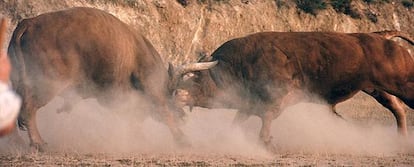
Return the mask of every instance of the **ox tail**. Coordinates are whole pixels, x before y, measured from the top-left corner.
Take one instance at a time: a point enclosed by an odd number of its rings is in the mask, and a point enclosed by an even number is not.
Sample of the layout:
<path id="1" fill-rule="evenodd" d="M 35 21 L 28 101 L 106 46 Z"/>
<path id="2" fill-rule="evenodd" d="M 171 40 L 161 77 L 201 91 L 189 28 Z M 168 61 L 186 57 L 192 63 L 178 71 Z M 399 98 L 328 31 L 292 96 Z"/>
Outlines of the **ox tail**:
<path id="1" fill-rule="evenodd" d="M 414 45 L 414 40 L 409 36 L 405 34 L 400 31 L 377 31 L 379 32 L 374 32 L 372 33 L 378 34 L 382 36 L 387 39 L 391 39 L 397 37 L 398 37 L 405 40 L 406 41 L 412 45 Z"/>
<path id="2" fill-rule="evenodd" d="M 27 120 L 30 114 L 28 110 L 27 106 L 31 104 L 31 100 L 32 96 L 29 90 L 29 85 L 27 79 L 26 69 L 25 62 L 23 55 L 22 47 L 21 42 L 24 35 L 26 31 L 28 26 L 24 22 L 24 20 L 18 24 L 11 38 L 8 50 L 8 54 L 12 67 L 10 78 L 11 80 L 12 86 L 16 93 L 20 95 L 22 99 L 22 105 L 20 113 L 18 117 L 18 125 L 21 130 L 27 130 Z"/>

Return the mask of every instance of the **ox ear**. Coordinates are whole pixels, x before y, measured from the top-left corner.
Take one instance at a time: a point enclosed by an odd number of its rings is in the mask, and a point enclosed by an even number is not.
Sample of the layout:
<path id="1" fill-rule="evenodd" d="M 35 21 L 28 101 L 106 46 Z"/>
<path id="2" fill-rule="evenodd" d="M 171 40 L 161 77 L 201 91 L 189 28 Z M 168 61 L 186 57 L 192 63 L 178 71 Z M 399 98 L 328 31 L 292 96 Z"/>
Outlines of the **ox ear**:
<path id="1" fill-rule="evenodd" d="M 205 53 L 205 52 L 201 52 L 199 53 L 199 57 L 197 61 L 198 62 L 209 62 L 213 61 L 213 57 L 212 56 Z"/>
<path id="2" fill-rule="evenodd" d="M 174 74 L 174 67 L 173 66 L 169 61 L 168 66 L 168 73 L 171 78 Z"/>
<path id="3" fill-rule="evenodd" d="M 183 81 L 186 81 L 196 76 L 194 73 L 190 72 L 183 75 Z"/>

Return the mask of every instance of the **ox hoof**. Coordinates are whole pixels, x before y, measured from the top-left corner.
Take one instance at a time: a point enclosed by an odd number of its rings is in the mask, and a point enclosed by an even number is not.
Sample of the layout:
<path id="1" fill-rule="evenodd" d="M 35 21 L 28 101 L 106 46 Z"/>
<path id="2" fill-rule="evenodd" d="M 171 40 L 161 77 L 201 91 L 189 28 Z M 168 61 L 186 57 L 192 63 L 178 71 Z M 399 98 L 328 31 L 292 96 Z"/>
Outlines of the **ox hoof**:
<path id="1" fill-rule="evenodd" d="M 272 138 L 271 136 L 268 140 L 264 140 L 260 141 L 262 142 L 262 144 L 266 150 L 267 151 L 273 154 L 277 153 L 278 148 L 273 144 L 272 144 L 271 140 L 272 142 Z"/>
<path id="2" fill-rule="evenodd" d="M 47 144 L 48 143 L 34 143 L 30 144 L 30 146 L 31 152 L 36 153 L 41 152 L 45 152 L 45 151 Z"/>

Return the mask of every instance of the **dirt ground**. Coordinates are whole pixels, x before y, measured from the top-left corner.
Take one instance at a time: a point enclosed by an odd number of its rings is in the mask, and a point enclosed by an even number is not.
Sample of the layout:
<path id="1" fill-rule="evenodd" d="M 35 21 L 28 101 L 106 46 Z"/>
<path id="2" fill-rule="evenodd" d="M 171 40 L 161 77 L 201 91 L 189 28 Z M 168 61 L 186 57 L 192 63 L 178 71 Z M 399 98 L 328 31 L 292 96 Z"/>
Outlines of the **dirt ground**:
<path id="1" fill-rule="evenodd" d="M 381 155 L 375 156 L 358 156 L 346 154 L 312 154 L 292 153 L 278 154 L 268 158 L 261 158 L 232 155 L 210 154 L 193 154 L 189 153 L 181 154 L 144 154 L 122 155 L 94 154 L 81 154 L 49 153 L 44 154 L 34 154 L 14 156 L 2 155 L 0 158 L 2 166 L 397 166 L 408 167 L 413 166 L 414 156 L 407 154 L 402 154 L 391 156 L 385 156 Z"/>
<path id="2" fill-rule="evenodd" d="M 127 113 L 111 112 L 102 108 L 93 100 L 87 100 L 76 106 L 73 112 L 67 113 L 57 113 L 53 110 L 61 104 L 58 98 L 40 111 L 38 116 L 40 133 L 48 143 L 46 153 L 34 153 L 29 150 L 26 143 L 24 146 L 14 144 L 11 137 L 0 139 L 0 166 L 414 166 L 414 140 L 413 111 L 408 112 L 409 135 L 405 138 L 398 135 L 392 115 L 368 97 L 358 95 L 357 97 L 338 106 L 339 111 L 344 120 L 337 117 L 330 113 L 325 106 L 305 103 L 294 106 L 285 110 L 280 117 L 273 122 L 272 129 L 273 142 L 278 149 L 278 153 L 268 153 L 258 142 L 258 133 L 260 126 L 260 120 L 253 116 L 239 127 L 230 126 L 235 110 L 213 110 L 197 108 L 192 112 L 188 112 L 187 121 L 182 127 L 192 144 L 191 148 L 178 148 L 174 143 L 167 128 L 162 124 L 150 118 L 144 119 L 142 123 L 137 123 L 135 117 Z M 27 137 L 24 132 L 19 132 L 23 137 L 27 144 Z"/>

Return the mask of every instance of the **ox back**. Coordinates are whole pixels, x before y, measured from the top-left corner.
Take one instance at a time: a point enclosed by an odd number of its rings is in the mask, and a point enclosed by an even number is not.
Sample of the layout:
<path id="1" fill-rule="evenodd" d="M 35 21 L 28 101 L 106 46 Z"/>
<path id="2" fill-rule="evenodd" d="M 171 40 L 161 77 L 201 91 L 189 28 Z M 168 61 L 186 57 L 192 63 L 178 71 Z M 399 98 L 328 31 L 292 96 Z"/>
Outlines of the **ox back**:
<path id="1" fill-rule="evenodd" d="M 413 106 L 406 97 L 412 97 L 412 94 L 408 94 L 392 84 L 405 85 L 407 81 L 414 79 L 414 64 L 413 60 L 405 48 L 392 41 L 375 34 L 360 33 L 352 34 L 318 32 L 286 33 L 268 32 L 251 35 L 244 38 L 235 39 L 225 43 L 212 54 L 213 60 L 219 60 L 218 65 L 210 70 L 213 79 L 220 88 L 237 85 L 237 92 L 243 92 L 252 102 L 259 100 L 266 103 L 273 103 L 275 99 L 288 91 L 287 87 L 297 88 L 319 96 L 324 99 L 330 104 L 335 104 L 347 99 L 354 94 L 356 90 L 361 90 L 368 87 L 383 90 L 407 100 L 408 105 Z"/>
<path id="2" fill-rule="evenodd" d="M 19 118 L 19 127 L 28 129 L 31 145 L 40 150 L 44 143 L 36 127 L 36 110 L 45 105 L 55 96 L 64 94 L 69 90 L 73 90 L 83 98 L 94 97 L 102 104 L 109 104 L 121 95 L 139 90 L 145 94 L 156 107 L 157 112 L 170 128 L 175 138 L 182 138 L 182 133 L 175 125 L 175 121 L 170 112 L 170 106 L 167 97 L 169 93 L 168 86 L 169 76 L 160 56 L 148 40 L 124 23 L 112 15 L 103 11 L 91 8 L 72 8 L 67 10 L 43 14 L 33 18 L 21 21 L 17 26 L 13 34 L 8 51 L 13 68 L 11 78 L 13 86 L 18 94 L 22 95 L 23 104 Z M 70 104 L 65 104 L 64 109 L 70 108 Z M 69 100 L 64 103 L 74 103 Z"/>

